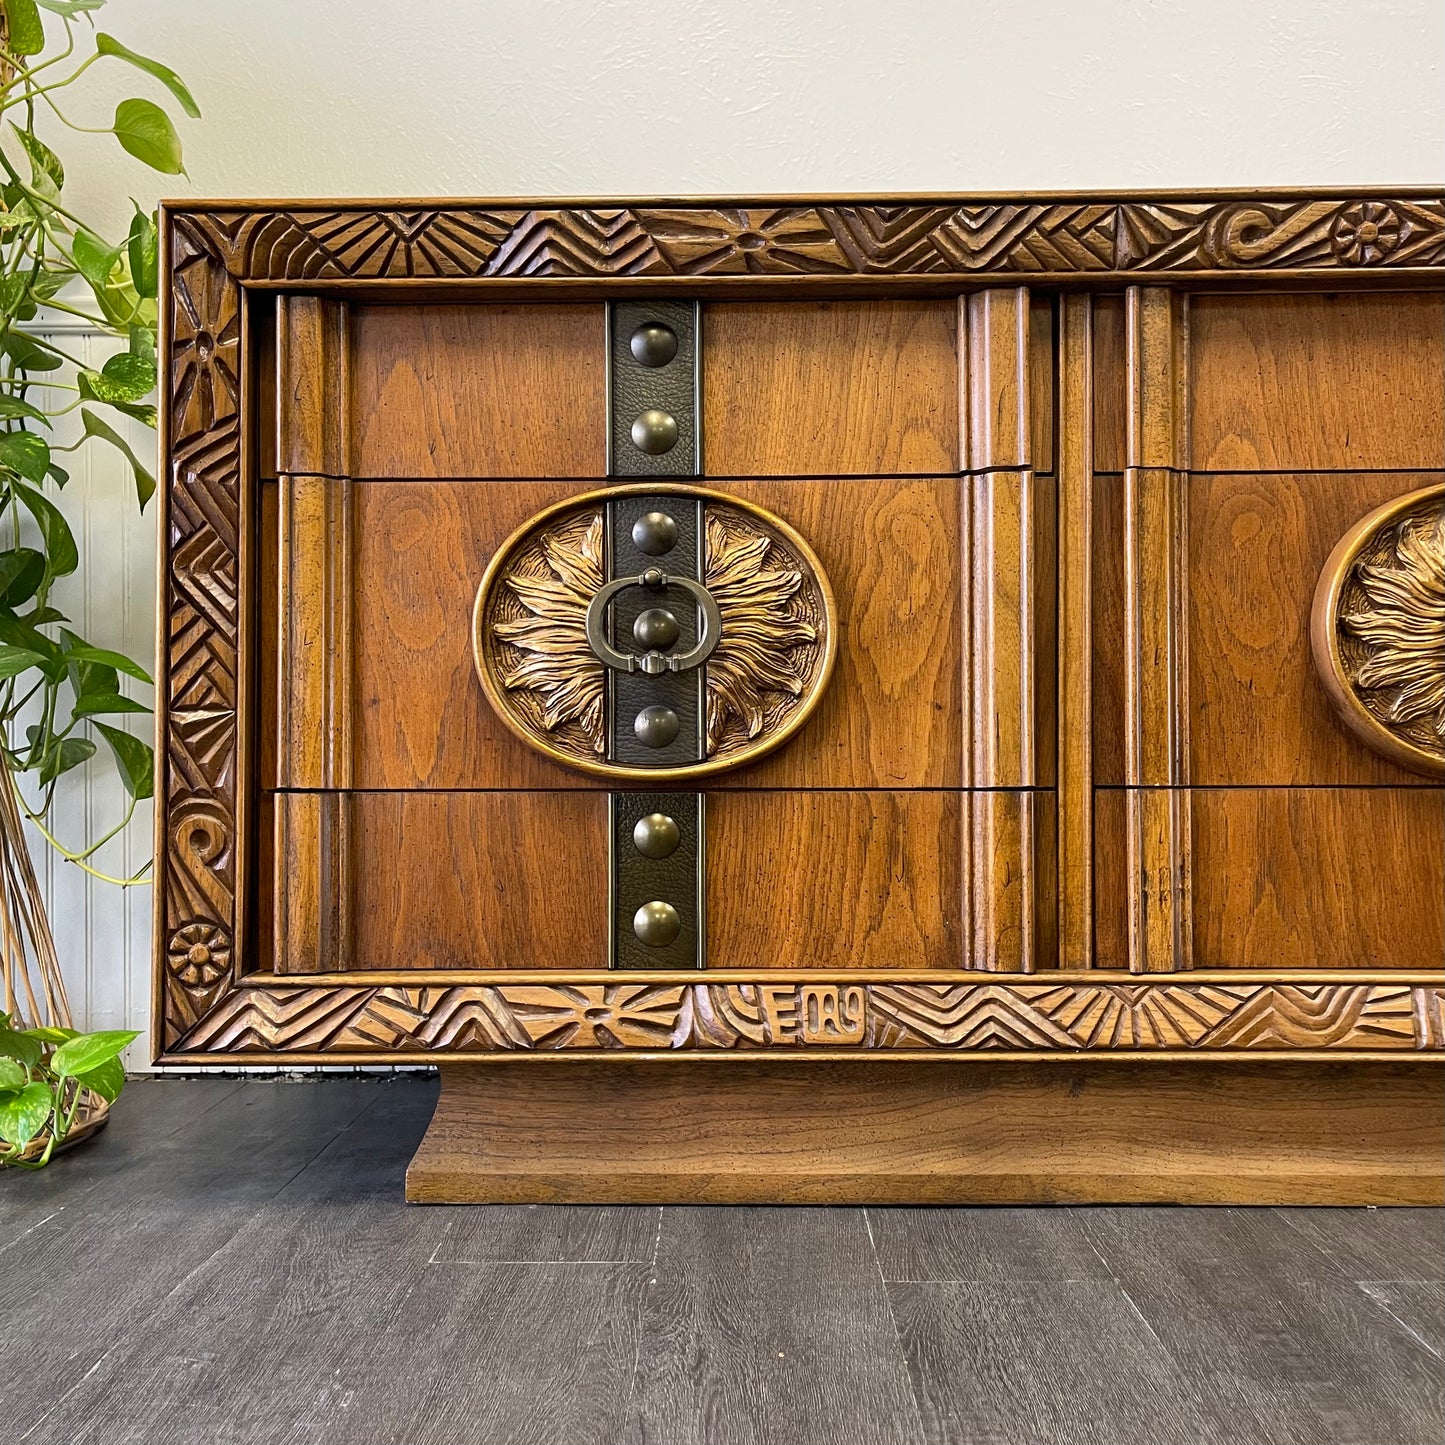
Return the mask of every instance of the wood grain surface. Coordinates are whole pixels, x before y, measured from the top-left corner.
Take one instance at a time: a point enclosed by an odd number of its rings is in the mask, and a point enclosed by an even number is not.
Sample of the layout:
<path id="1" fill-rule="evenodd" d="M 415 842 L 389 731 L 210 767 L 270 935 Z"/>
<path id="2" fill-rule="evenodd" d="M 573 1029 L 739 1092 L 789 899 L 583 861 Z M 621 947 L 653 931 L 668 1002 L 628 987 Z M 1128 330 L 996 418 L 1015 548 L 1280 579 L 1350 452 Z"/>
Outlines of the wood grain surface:
<path id="1" fill-rule="evenodd" d="M 845 1063 L 669 1066 L 589 1063 L 548 1070 L 461 1064 L 444 1066 L 438 1112 L 408 1171 L 407 1197 L 414 1202 L 752 1203 L 1060 1203 L 1107 1198 L 1117 1202 L 1266 1203 L 1282 1202 L 1425 1203 L 1443 1199 L 1441 1082 L 1434 1071 L 1387 1065 L 1260 1067 L 1101 1065 L 1086 1075 L 1064 1068 L 1003 1064 L 948 1070 L 897 1063 L 885 1069 Z"/>
<path id="2" fill-rule="evenodd" d="M 275 300 L 274 354 L 277 359 L 274 432 L 269 444 L 280 467 L 269 472 L 263 464 L 262 477 L 283 473 L 347 478 L 353 472 L 352 371 L 355 347 L 351 329 L 351 308 L 343 299 L 283 294 Z"/>
<path id="3" fill-rule="evenodd" d="M 1440 479 L 1439 473 L 1335 472 L 1330 473 L 1193 475 L 1188 483 L 1191 779 L 1197 786 L 1420 784 L 1425 781 L 1367 747 L 1338 721 L 1311 660 L 1308 632 L 1311 606 L 1319 573 L 1336 542 L 1362 516 L 1388 500 Z"/>
<path id="4" fill-rule="evenodd" d="M 1061 297 L 1057 326 L 1059 394 L 1057 436 L 1056 689 L 1056 766 L 1058 959 L 1061 967 L 1082 968 L 1092 965 L 1093 939 L 1094 762 L 1093 757 L 1093 654 L 1094 374 L 1093 299 L 1085 294 Z"/>
<path id="5" fill-rule="evenodd" d="M 1190 413 L 1190 465 L 1195 470 L 1438 469 L 1445 465 L 1445 295 L 1421 294 L 1200 296 L 1192 306 L 1190 349 L 1194 372 Z"/>
<path id="6" fill-rule="evenodd" d="M 261 858 L 272 896 L 294 900 L 292 908 L 277 907 L 274 967 L 279 972 L 373 969 L 411 971 L 442 968 L 607 967 L 607 824 L 605 799 L 596 793 L 540 792 L 274 794 L 275 844 Z"/>
<path id="7" fill-rule="evenodd" d="M 1191 474 L 1184 483 L 1188 536 L 1188 732 L 1190 781 L 1205 786 L 1420 784 L 1420 777 L 1388 762 L 1361 744 L 1337 721 L 1311 662 L 1308 633 L 1310 610 L 1318 574 L 1336 541 L 1360 517 L 1386 500 L 1438 479 L 1439 473 L 1345 472 Z M 1093 512 L 1093 702 L 1096 781 L 1105 786 L 1124 782 L 1123 737 L 1118 722 L 1123 704 L 1123 497 L 1120 477 L 1096 473 Z"/>
<path id="8" fill-rule="evenodd" d="M 354 730 L 357 786 L 394 788 L 515 787 L 596 787 L 596 782 L 550 761 L 516 739 L 487 704 L 476 675 L 471 640 L 472 604 L 487 561 L 508 535 L 540 509 L 586 487 L 583 483 L 520 481 L 490 484 L 459 482 L 364 483 L 353 489 L 356 548 L 356 699 L 360 710 Z"/>
<path id="9" fill-rule="evenodd" d="M 848 960 L 848 967 L 966 967 L 974 962 L 966 958 L 963 915 L 964 801 L 954 792 L 721 792 L 708 797 L 707 964 L 714 968 L 780 967 L 810 969 Z"/>
<path id="10" fill-rule="evenodd" d="M 1309 967 L 1362 969 L 1400 967 L 1445 968 L 1445 791 L 1428 788 L 1193 789 L 1191 866 L 1196 967 L 1262 969 Z M 1096 796 L 1096 961 L 1099 967 L 1124 967 L 1121 901 L 1125 885 L 1124 816 L 1130 794 L 1123 790 L 1101 789 Z"/>
<path id="11" fill-rule="evenodd" d="M 359 306 L 352 307 L 351 453 L 355 477 L 595 477 L 605 473 L 606 428 L 604 307 L 595 302 L 565 305 Z M 281 470 L 298 470 L 282 455 Z"/>
<path id="12" fill-rule="evenodd" d="M 939 474 L 959 470 L 959 369 L 956 307 L 949 300 L 739 302 L 704 306 L 701 377 L 704 474 L 709 476 Z"/>
<path id="13" fill-rule="evenodd" d="M 1093 297 L 1094 322 L 1092 359 L 1094 379 L 1093 405 L 1094 455 L 1095 471 L 1103 473 L 1121 473 L 1126 465 L 1125 436 L 1129 399 L 1126 354 L 1124 298 L 1122 294 L 1101 294 Z"/>
<path id="14" fill-rule="evenodd" d="M 1193 967 L 1190 868 L 1189 780 L 1186 475 L 1181 469 L 1187 452 L 1186 413 L 1188 397 L 1188 299 L 1164 287 L 1132 287 L 1125 295 L 1125 356 L 1128 387 L 1122 503 L 1123 551 L 1123 757 L 1125 782 L 1133 788 L 1126 811 L 1129 966 L 1134 973 L 1165 972 Z M 1164 795 L 1150 790 L 1163 787 L 1179 790 Z"/>
<path id="15" fill-rule="evenodd" d="M 806 535 L 830 575 L 840 613 L 838 668 L 817 713 L 787 748 L 728 778 L 756 787 L 950 787 L 963 782 L 960 538 L 962 501 L 956 478 L 899 480 L 753 481 L 729 484 L 724 490 L 775 511 Z M 561 482 L 419 482 L 367 482 L 351 488 L 355 550 L 355 780 L 360 787 L 588 787 L 597 783 L 546 760 L 518 741 L 496 718 L 477 683 L 471 650 L 471 607 L 486 561 L 509 532 L 545 506 L 579 489 L 582 484 Z"/>
<path id="16" fill-rule="evenodd" d="M 835 674 L 813 718 L 785 748 L 726 778 L 725 786 L 790 787 L 957 787 L 964 781 L 962 536 L 966 503 L 955 478 L 867 479 L 826 481 L 739 481 L 718 488 L 781 515 L 809 540 L 829 575 L 839 613 L 839 652 Z"/>
<path id="17" fill-rule="evenodd" d="M 899 1349 L 887 1289 L 876 1271 L 869 1272 L 868 1220 L 857 1210 L 691 1208 L 672 1212 L 659 1229 L 649 1298 L 640 1341 L 636 1407 L 640 1417 L 639 1441 L 884 1441 L 897 1445 L 924 1441 L 906 1363 Z M 759 1391 L 771 1401 L 765 1412 L 757 1408 Z"/>
<path id="18" fill-rule="evenodd" d="M 264 729 L 274 733 L 277 786 L 342 788 L 352 786 L 356 751 L 355 630 L 355 572 L 354 483 L 341 476 L 285 475 L 276 482 L 276 591 L 274 603 L 274 660 L 285 669 L 267 684 L 274 685 L 274 717 Z"/>

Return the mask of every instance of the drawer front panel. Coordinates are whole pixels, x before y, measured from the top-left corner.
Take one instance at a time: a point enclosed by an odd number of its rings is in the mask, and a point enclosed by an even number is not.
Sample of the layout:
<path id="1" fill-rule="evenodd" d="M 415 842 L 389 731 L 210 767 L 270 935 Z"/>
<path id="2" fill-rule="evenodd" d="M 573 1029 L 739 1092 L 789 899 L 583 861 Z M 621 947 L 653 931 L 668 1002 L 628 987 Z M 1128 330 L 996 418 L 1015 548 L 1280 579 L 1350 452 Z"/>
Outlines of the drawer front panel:
<path id="1" fill-rule="evenodd" d="M 706 807 L 704 959 L 710 969 L 1028 969 L 1052 963 L 1052 797 L 1045 793 L 745 791 L 710 793 Z M 274 971 L 284 973 L 409 970 L 527 969 L 594 970 L 609 966 L 608 798 L 593 790 L 537 792 L 290 793 L 269 795 L 263 810 L 264 931 Z"/>
<path id="2" fill-rule="evenodd" d="M 482 693 L 472 655 L 472 609 L 486 564 L 507 536 L 544 508 L 586 489 L 569 482 L 348 482 L 285 478 L 276 486 L 295 493 L 346 488 L 352 568 L 350 588 L 329 638 L 304 621 L 316 603 L 298 584 L 280 592 L 278 607 L 299 615 L 263 623 L 275 665 L 264 683 L 263 714 L 276 718 L 309 692 L 320 692 L 316 652 L 350 651 L 350 685 L 339 702 L 350 783 L 361 788 L 509 788 L 606 786 L 534 752 L 504 727 Z M 741 787 L 958 787 L 964 782 L 963 521 L 968 495 L 957 478 L 737 482 L 722 489 L 791 523 L 817 553 L 831 581 L 839 619 L 837 670 L 816 712 L 786 747 L 734 776 Z M 287 750 L 283 742 L 268 760 L 271 778 L 282 787 L 315 787 L 322 783 L 315 760 Z M 278 726 L 274 737 L 314 741 L 313 729 Z M 315 541 L 318 555 L 345 543 L 334 537 Z"/>
<path id="3" fill-rule="evenodd" d="M 1172 797 L 1185 832 L 1195 969 L 1440 969 L 1445 966 L 1445 789 L 1425 788 L 1287 788 L 1244 790 L 1176 790 Z M 1096 801 L 1097 964 L 1105 968 L 1127 967 L 1129 954 L 1127 811 L 1163 809 L 1159 791 L 1099 790 Z M 1146 888 L 1146 906 L 1160 896 Z"/>

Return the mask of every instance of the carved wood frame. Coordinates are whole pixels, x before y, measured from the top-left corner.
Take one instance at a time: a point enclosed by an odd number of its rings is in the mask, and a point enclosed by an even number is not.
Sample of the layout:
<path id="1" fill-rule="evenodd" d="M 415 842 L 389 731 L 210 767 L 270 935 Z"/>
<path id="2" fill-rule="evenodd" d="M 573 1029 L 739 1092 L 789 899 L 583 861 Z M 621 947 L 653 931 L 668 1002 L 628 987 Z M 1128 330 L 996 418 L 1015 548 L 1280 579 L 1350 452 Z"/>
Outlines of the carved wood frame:
<path id="1" fill-rule="evenodd" d="M 1033 975 L 910 973 L 619 978 L 618 974 L 364 975 L 260 975 L 244 969 L 253 813 L 252 795 L 256 347 L 249 300 L 255 291 L 330 293 L 417 300 L 618 295 L 912 295 L 1030 284 L 1073 291 L 1293 284 L 1356 288 L 1438 285 L 1445 274 L 1445 197 L 1435 191 L 1396 190 L 1248 193 L 634 201 L 175 202 L 162 206 L 162 458 L 156 818 L 161 860 L 155 926 L 154 1051 L 162 1063 L 367 1062 L 595 1055 L 744 1058 L 786 1050 L 888 1057 L 1272 1057 L 1388 1058 L 1445 1056 L 1445 988 L 1428 974 L 1153 973 L 1187 965 L 1152 919 L 1137 920 L 1140 971 L 1128 976 L 1081 969 L 1071 960 L 1088 936 L 1087 904 L 1063 921 L 1066 970 Z M 1069 568 L 1060 596 L 1087 597 L 1087 535 L 1066 540 Z M 1088 797 L 1088 743 L 1061 739 L 1072 799 Z M 1130 847 L 1170 849 L 1180 824 L 1140 818 Z M 1157 416 L 1137 424 L 1139 484 L 1174 460 L 1150 454 Z M 1087 304 L 1062 312 L 1061 346 L 1087 339 Z M 1072 825 L 1059 868 L 1087 878 L 1081 829 Z M 1087 497 L 1087 453 L 1078 449 L 1059 482 Z M 1137 783 L 1154 784 L 1146 735 Z M 1087 693 L 1088 677 L 1063 677 L 1064 688 Z M 1151 626 L 1150 598 L 1141 598 L 1140 627 Z M 1168 335 L 1146 317 L 1140 336 Z"/>

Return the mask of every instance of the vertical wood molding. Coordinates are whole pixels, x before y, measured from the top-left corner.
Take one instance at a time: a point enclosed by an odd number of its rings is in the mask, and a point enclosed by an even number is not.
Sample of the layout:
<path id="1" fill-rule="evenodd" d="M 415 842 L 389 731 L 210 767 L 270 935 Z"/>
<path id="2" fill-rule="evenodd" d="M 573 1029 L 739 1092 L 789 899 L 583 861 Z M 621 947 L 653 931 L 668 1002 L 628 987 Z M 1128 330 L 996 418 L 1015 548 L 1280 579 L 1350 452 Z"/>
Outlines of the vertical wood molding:
<path id="1" fill-rule="evenodd" d="M 276 301 L 277 409 L 278 472 L 342 476 L 351 475 L 350 360 L 350 311 L 346 302 L 311 296 L 282 295 Z"/>
<path id="2" fill-rule="evenodd" d="M 1024 287 L 983 289 L 961 299 L 964 373 L 961 405 L 965 453 L 965 471 L 1024 467 L 1031 464 L 1028 398 L 1029 291 Z"/>
<path id="3" fill-rule="evenodd" d="M 284 476 L 279 479 L 278 651 L 277 740 L 277 785 L 284 788 L 347 788 L 354 785 L 354 570 L 353 483 L 347 479 L 319 476 Z"/>
<path id="4" fill-rule="evenodd" d="M 965 364 L 961 390 L 966 439 L 964 588 L 965 656 L 966 785 L 973 787 L 1028 787 L 1037 784 L 1035 725 L 1036 704 L 1034 478 L 1029 462 L 1028 370 L 1029 296 L 1025 287 L 976 292 L 961 301 Z"/>
<path id="5" fill-rule="evenodd" d="M 1086 293 L 1069 293 L 1060 298 L 1058 317 L 1057 370 L 1059 394 L 1057 437 L 1055 443 L 1058 520 L 1058 746 L 1056 780 L 1059 967 L 1084 969 L 1093 965 L 1093 865 L 1092 650 L 1093 372 L 1092 297 Z"/>
<path id="6" fill-rule="evenodd" d="M 279 492 L 277 785 L 285 788 L 343 788 L 353 786 L 354 543 L 350 443 L 350 315 L 347 303 L 321 297 L 281 295 L 276 302 L 277 446 Z"/>
<path id="7" fill-rule="evenodd" d="M 1005 792 L 975 791 L 964 795 L 963 821 L 964 967 L 986 971 L 1031 973 L 1055 965 L 1054 856 L 1054 822 L 1050 795 L 1039 791 Z"/>
<path id="8" fill-rule="evenodd" d="M 1127 787 L 1128 933 L 1129 967 L 1132 972 L 1167 971 L 1192 967 L 1188 708 L 1187 505 L 1187 392 L 1188 300 L 1164 288 L 1132 287 L 1126 292 L 1126 351 L 1128 394 L 1124 488 L 1125 570 L 1125 782 Z"/>
<path id="9" fill-rule="evenodd" d="M 353 798 L 343 794 L 278 794 L 275 799 L 274 904 L 273 959 L 276 973 L 296 973 L 346 969 L 354 966 L 350 940 L 352 859 L 351 850 Z"/>
<path id="10" fill-rule="evenodd" d="M 985 289 L 960 300 L 962 347 L 961 411 L 964 421 L 965 556 L 963 569 L 965 782 L 972 789 L 1030 789 L 1038 784 L 1036 721 L 1037 700 L 1035 486 L 1030 454 L 1029 395 L 1029 293 L 1025 287 Z M 1031 971 L 1038 965 L 1040 929 L 1035 900 L 1037 830 L 1035 800 L 1011 794 L 974 794 L 969 799 L 965 832 L 964 909 L 968 967 L 999 971 Z"/>

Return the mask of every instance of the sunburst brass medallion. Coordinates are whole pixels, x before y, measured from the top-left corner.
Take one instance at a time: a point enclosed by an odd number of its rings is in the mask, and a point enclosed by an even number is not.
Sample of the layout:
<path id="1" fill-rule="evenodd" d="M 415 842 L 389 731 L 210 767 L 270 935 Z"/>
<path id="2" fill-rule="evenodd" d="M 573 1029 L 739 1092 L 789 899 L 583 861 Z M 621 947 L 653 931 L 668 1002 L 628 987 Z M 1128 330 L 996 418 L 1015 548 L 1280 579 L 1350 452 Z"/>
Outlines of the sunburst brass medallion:
<path id="1" fill-rule="evenodd" d="M 736 498 L 694 487 L 650 484 L 593 491 L 545 510 L 513 534 L 492 558 L 477 594 L 473 626 L 474 655 L 483 690 L 501 719 L 518 737 L 556 761 L 603 777 L 683 779 L 741 765 L 777 747 L 804 724 L 819 701 L 832 672 L 836 648 L 833 596 L 822 565 L 805 540 L 780 517 Z M 592 600 L 606 584 L 606 502 L 630 495 L 678 495 L 703 503 L 701 583 L 716 604 L 722 628 L 705 666 L 704 757 L 697 763 L 667 769 L 630 766 L 609 761 L 606 668 L 587 638 L 586 615 Z"/>
<path id="2" fill-rule="evenodd" d="M 1372 748 L 1405 767 L 1432 776 L 1445 775 L 1445 486 L 1436 485 L 1400 497 L 1365 516 L 1340 540 L 1325 565 L 1316 591 L 1311 622 L 1311 639 L 1316 668 L 1342 721 Z"/>

